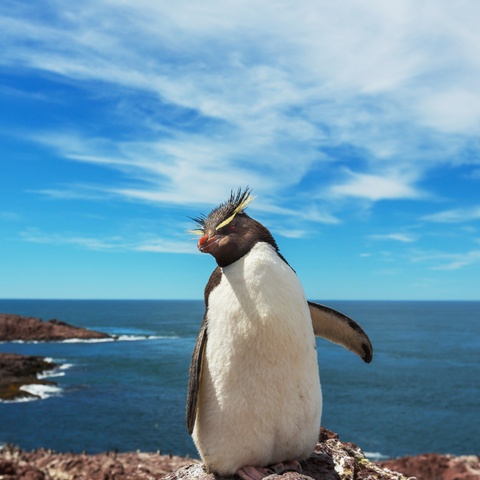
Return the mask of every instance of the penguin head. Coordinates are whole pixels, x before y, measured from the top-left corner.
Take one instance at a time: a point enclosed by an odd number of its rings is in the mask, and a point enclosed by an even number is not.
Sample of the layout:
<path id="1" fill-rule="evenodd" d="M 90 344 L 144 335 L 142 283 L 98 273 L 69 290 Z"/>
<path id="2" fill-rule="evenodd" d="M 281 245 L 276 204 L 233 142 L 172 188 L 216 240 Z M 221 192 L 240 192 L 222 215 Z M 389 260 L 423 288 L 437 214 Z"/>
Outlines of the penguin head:
<path id="1" fill-rule="evenodd" d="M 196 222 L 198 227 L 189 233 L 202 236 L 198 241 L 197 246 L 202 253 L 209 253 L 213 256 L 220 267 L 226 267 L 244 256 L 259 242 L 265 242 L 273 246 L 278 253 L 278 248 L 274 239 L 266 227 L 250 217 L 244 212 L 245 208 L 255 197 L 251 197 L 251 191 L 248 187 L 244 190 L 240 189 L 236 192 L 232 191 L 229 199 L 212 210 L 208 216 L 202 215 L 191 219 Z"/>

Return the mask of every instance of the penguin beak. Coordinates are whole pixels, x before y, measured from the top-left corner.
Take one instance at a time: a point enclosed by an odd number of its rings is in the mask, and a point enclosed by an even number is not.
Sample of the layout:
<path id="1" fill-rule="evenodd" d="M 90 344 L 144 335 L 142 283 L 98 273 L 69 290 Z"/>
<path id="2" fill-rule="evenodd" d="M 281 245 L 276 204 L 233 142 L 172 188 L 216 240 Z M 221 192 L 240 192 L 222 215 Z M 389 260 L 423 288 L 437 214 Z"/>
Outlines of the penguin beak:
<path id="1" fill-rule="evenodd" d="M 216 235 L 210 238 L 209 239 L 209 235 L 206 235 L 202 237 L 198 240 L 197 246 L 201 253 L 212 253 L 215 249 L 218 243 L 223 237 L 222 235 Z"/>

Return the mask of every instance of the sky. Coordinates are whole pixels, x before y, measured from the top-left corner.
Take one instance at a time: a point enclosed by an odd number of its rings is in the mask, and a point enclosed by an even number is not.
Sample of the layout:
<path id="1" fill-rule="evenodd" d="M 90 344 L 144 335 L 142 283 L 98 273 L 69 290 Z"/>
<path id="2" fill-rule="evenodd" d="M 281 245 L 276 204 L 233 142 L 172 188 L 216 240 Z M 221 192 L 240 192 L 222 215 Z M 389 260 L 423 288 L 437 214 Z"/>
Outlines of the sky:
<path id="1" fill-rule="evenodd" d="M 216 264 L 210 255 L 200 254 L 186 230 L 192 226 L 188 217 L 207 213 L 238 187 L 250 186 L 256 196 L 247 212 L 270 229 L 286 259 L 296 271 L 309 299 L 402 300 L 480 300 L 480 5 L 476 0 L 419 2 L 239 0 L 233 1 L 84 0 L 79 2 L 2 0 L 0 8 L 0 298 L 199 299 Z"/>

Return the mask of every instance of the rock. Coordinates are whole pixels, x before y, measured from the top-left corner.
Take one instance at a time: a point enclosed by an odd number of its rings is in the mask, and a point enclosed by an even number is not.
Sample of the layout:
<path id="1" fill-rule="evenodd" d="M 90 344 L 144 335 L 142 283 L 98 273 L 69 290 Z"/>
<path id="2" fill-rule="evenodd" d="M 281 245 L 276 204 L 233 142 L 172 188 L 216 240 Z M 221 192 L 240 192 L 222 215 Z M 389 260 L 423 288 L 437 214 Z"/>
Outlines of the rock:
<path id="1" fill-rule="evenodd" d="M 41 470 L 35 467 L 28 465 L 20 465 L 14 462 L 0 459 L 0 479 L 5 480 L 50 480 L 50 477 L 46 477 Z"/>
<path id="2" fill-rule="evenodd" d="M 160 479 L 170 472 L 186 465 L 191 464 L 192 460 L 176 456 L 160 455 L 153 453 L 125 453 L 111 454 L 107 452 L 95 455 L 51 453 L 44 449 L 28 452 L 23 451 L 13 446 L 9 445 L 0 450 L 0 479 L 7 480 L 103 480 L 147 480 Z M 2 465 L 6 466 L 2 472 Z M 38 477 L 38 471 L 42 476 Z"/>
<path id="3" fill-rule="evenodd" d="M 31 341 L 58 341 L 77 338 L 80 339 L 92 339 L 115 338 L 105 333 L 94 331 L 79 327 L 74 327 L 56 319 L 52 319 L 46 322 L 34 317 L 25 317 L 13 314 L 6 314 L 0 313 L 0 341 L 12 341 L 16 340 Z"/>
<path id="4" fill-rule="evenodd" d="M 400 471 L 406 475 L 414 475 L 423 480 L 480 480 L 480 459 L 477 455 L 462 456 L 433 454 L 424 454 L 413 457 L 409 456 L 377 463 L 383 467 Z"/>
<path id="5" fill-rule="evenodd" d="M 404 475 L 383 468 L 368 460 L 359 447 L 352 443 L 341 442 L 336 434 L 327 430 L 322 427 L 320 441 L 311 457 L 302 462 L 303 473 L 287 472 L 281 475 L 271 475 L 264 480 L 368 480 L 408 480 Z M 228 477 L 223 477 L 207 472 L 203 464 L 196 464 L 183 467 L 167 475 L 163 480 L 222 480 Z"/>
<path id="6" fill-rule="evenodd" d="M 207 472 L 204 465 L 195 460 L 169 455 L 160 455 L 156 453 L 111 453 L 107 452 L 95 455 L 77 454 L 70 453 L 65 454 L 39 449 L 32 452 L 25 452 L 11 445 L 0 449 L 0 479 L 10 480 L 151 480 L 163 478 L 163 480 L 223 480 L 222 477 Z M 425 454 L 414 457 L 405 457 L 376 464 L 366 459 L 361 449 L 353 443 L 341 442 L 336 434 L 327 430 L 322 427 L 320 441 L 311 457 L 302 463 L 303 473 L 287 472 L 281 475 L 271 475 L 264 480 L 405 480 L 418 478 L 418 480 L 480 480 L 480 462 L 477 456 L 455 457 L 451 455 Z"/>
<path id="7" fill-rule="evenodd" d="M 5 400 L 11 400 L 26 397 L 35 397 L 35 395 L 19 389 L 24 385 L 38 384 L 51 385 L 56 385 L 56 382 L 38 379 L 37 374 L 53 369 L 59 366 L 59 364 L 44 361 L 44 357 L 22 355 L 10 353 L 0 353 L 0 399 Z"/>

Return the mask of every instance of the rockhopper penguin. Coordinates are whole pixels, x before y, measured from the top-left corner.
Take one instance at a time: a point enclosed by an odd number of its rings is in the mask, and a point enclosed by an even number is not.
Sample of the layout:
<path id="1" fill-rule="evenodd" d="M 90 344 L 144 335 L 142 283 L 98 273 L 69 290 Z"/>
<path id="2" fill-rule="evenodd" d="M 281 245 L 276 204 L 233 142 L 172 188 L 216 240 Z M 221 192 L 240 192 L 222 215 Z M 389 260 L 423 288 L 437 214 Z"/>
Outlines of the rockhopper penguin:
<path id="1" fill-rule="evenodd" d="M 212 210 L 209 215 L 192 218 L 199 226 L 190 232 L 201 237 L 198 242 L 199 250 L 214 257 L 218 265 L 211 276 L 205 290 L 205 313 L 192 357 L 187 402 L 187 427 L 208 470 L 223 475 L 239 474 L 244 480 L 259 480 L 268 475 L 289 470 L 302 471 L 299 462 L 312 454 L 319 437 L 322 400 L 315 341 L 315 335 L 345 346 L 368 363 L 372 360 L 372 347 L 368 337 L 359 325 L 348 317 L 332 309 L 306 300 L 303 289 L 294 271 L 280 253 L 274 238 L 265 227 L 247 215 L 244 210 L 252 199 L 249 188 L 231 194 L 230 199 Z"/>

